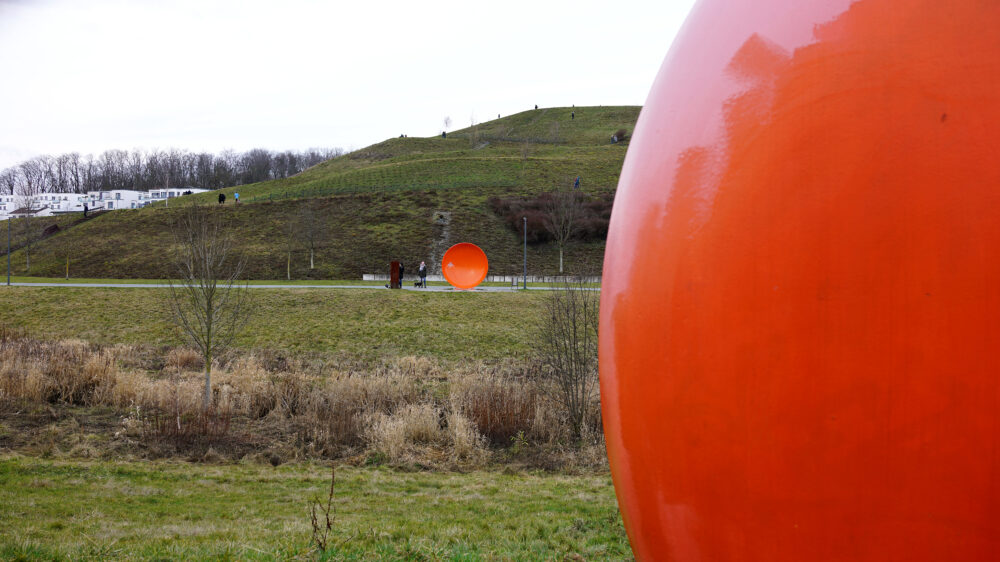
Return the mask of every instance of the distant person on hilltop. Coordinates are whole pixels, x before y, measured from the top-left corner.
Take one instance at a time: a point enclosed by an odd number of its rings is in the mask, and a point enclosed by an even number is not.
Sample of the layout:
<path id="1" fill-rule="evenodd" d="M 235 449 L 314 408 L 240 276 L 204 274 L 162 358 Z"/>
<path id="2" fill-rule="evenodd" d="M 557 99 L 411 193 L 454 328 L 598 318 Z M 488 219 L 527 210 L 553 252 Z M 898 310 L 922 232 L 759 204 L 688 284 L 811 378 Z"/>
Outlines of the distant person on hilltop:
<path id="1" fill-rule="evenodd" d="M 538 105 L 536 104 L 535 103 L 534 109 L 536 110 L 538 109 Z"/>

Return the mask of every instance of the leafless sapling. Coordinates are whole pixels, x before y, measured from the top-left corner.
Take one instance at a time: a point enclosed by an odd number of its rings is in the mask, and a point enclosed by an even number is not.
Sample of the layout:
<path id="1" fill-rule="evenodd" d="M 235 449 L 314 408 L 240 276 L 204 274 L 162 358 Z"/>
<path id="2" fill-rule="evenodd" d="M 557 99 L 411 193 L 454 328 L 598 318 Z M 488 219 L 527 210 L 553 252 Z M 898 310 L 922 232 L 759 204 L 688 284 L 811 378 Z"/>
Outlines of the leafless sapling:
<path id="1" fill-rule="evenodd" d="M 21 233 L 24 239 L 23 247 L 26 263 L 26 272 L 30 273 L 30 252 L 32 244 L 42 236 L 43 222 L 36 215 L 42 207 L 39 201 L 33 197 L 28 195 L 22 195 L 15 198 L 15 209 L 22 214 L 21 223 Z"/>
<path id="2" fill-rule="evenodd" d="M 322 216 L 315 207 L 315 200 L 307 200 L 300 208 L 297 216 L 298 222 L 298 236 L 302 246 L 309 251 L 310 266 L 310 270 L 315 269 L 315 253 L 317 248 L 320 247 L 325 240 L 327 232 L 325 223 Z"/>
<path id="3" fill-rule="evenodd" d="M 212 212 L 201 206 L 190 205 L 179 208 L 174 227 L 178 281 L 170 281 L 170 307 L 174 320 L 186 337 L 201 353 L 204 359 L 205 377 L 204 407 L 207 411 L 212 405 L 211 382 L 212 359 L 231 344 L 245 326 L 249 318 L 250 308 L 248 283 L 240 281 L 246 265 L 245 256 L 237 252 L 233 246 L 233 237 L 222 220 L 222 213 Z"/>
<path id="4" fill-rule="evenodd" d="M 543 374 L 550 384 L 552 398 L 561 405 L 574 438 L 581 439 L 584 435 L 584 430 L 591 418 L 598 385 L 598 343 L 599 293 L 580 284 L 567 285 L 548 294 L 543 315 L 538 328 L 538 351 Z"/>
<path id="5" fill-rule="evenodd" d="M 543 204 L 544 222 L 545 227 L 557 244 L 559 252 L 559 272 L 564 273 L 564 251 L 566 243 L 577 233 L 585 210 L 583 198 L 581 194 L 571 191 L 560 191 L 552 194 L 551 198 Z"/>

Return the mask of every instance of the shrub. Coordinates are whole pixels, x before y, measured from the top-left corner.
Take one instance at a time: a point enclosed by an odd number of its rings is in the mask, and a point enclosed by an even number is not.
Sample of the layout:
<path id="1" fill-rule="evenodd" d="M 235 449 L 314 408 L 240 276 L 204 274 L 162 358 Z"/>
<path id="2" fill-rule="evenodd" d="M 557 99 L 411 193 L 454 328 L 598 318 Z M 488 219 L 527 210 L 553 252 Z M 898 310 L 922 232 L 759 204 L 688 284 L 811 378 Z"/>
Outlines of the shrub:
<path id="1" fill-rule="evenodd" d="M 491 197 L 488 201 L 490 208 L 512 230 L 520 235 L 524 233 L 525 227 L 523 219 L 527 218 L 527 241 L 532 244 L 547 242 L 553 240 L 552 234 L 546 226 L 546 209 L 551 206 L 554 195 L 550 193 L 544 193 L 534 198 L 505 198 Z M 573 192 L 575 196 L 584 200 L 576 230 L 571 238 L 584 241 L 606 240 L 613 199 L 612 195 L 593 198 L 579 192 Z"/>
<path id="2" fill-rule="evenodd" d="M 493 444 L 502 445 L 509 444 L 510 438 L 520 432 L 530 431 L 533 425 L 537 398 L 534 386 L 512 378 L 494 374 L 470 375 L 453 380 L 451 384 L 451 399 L 453 410 L 460 413 L 474 424 L 477 429 Z"/>
<path id="3" fill-rule="evenodd" d="M 581 286 L 566 285 L 562 289 L 550 292 L 547 296 L 545 311 L 537 327 L 538 345 L 537 352 L 543 367 L 542 373 L 546 380 L 545 388 L 549 390 L 548 398 L 561 405 L 574 440 L 584 441 L 589 427 L 593 425 L 594 404 L 598 399 L 598 355 L 599 295 Z"/>
<path id="4" fill-rule="evenodd" d="M 384 454 L 389 460 L 396 462 L 406 461 L 414 445 L 429 445 L 443 442 L 445 435 L 440 426 L 441 411 L 431 403 L 404 405 L 400 410 L 390 415 L 379 413 L 372 415 L 366 436 L 368 441 L 376 452 Z"/>

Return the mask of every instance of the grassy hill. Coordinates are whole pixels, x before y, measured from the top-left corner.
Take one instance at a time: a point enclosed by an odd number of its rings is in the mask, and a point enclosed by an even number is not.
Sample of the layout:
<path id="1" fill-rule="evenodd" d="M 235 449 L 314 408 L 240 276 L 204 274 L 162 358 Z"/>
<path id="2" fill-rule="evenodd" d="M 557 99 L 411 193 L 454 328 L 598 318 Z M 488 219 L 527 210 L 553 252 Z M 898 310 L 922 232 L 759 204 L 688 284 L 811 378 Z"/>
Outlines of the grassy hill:
<path id="1" fill-rule="evenodd" d="M 594 196 L 613 194 L 627 146 L 609 143 L 611 135 L 622 127 L 631 132 L 640 107 L 582 107 L 531 110 L 449 133 L 447 138 L 394 138 L 327 161 L 290 178 L 224 189 L 228 205 L 216 206 L 217 191 L 185 199 L 213 206 L 213 212 L 224 214 L 248 256 L 248 275 L 259 280 L 286 278 L 289 226 L 308 210 L 318 215 L 327 234 L 316 255 L 316 269 L 310 270 L 307 250 L 292 242 L 292 279 L 354 278 L 366 273 L 386 271 L 389 260 L 400 259 L 413 272 L 421 259 L 436 268 L 444 248 L 463 241 L 479 244 L 488 254 L 492 274 L 515 274 L 523 269 L 520 234 L 509 229 L 487 204 L 489 197 L 522 197 L 570 187 L 575 177 L 580 176 L 582 191 Z M 31 271 L 27 271 L 21 250 L 11 254 L 15 275 L 62 276 L 69 257 L 71 277 L 162 278 L 173 275 L 170 260 L 172 210 L 158 206 L 136 211 L 113 212 L 72 225 L 32 246 Z M 566 249 L 566 273 L 592 274 L 601 272 L 604 242 L 576 242 Z M 554 244 L 529 245 L 528 264 L 530 274 L 555 274 L 558 270 L 558 253 Z M 240 205 L 232 205 L 234 191 L 240 193 Z"/>

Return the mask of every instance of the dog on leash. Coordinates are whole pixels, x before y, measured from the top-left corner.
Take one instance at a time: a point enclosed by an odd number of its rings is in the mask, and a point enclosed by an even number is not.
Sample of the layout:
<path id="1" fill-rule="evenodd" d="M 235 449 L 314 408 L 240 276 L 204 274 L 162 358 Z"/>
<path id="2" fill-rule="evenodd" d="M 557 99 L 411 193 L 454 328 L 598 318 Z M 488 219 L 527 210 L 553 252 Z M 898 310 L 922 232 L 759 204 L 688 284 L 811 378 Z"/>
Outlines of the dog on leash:
<path id="1" fill-rule="evenodd" d="M 412 285 L 416 288 L 423 288 L 424 286 L 424 285 L 421 281 L 417 281 Z"/>

